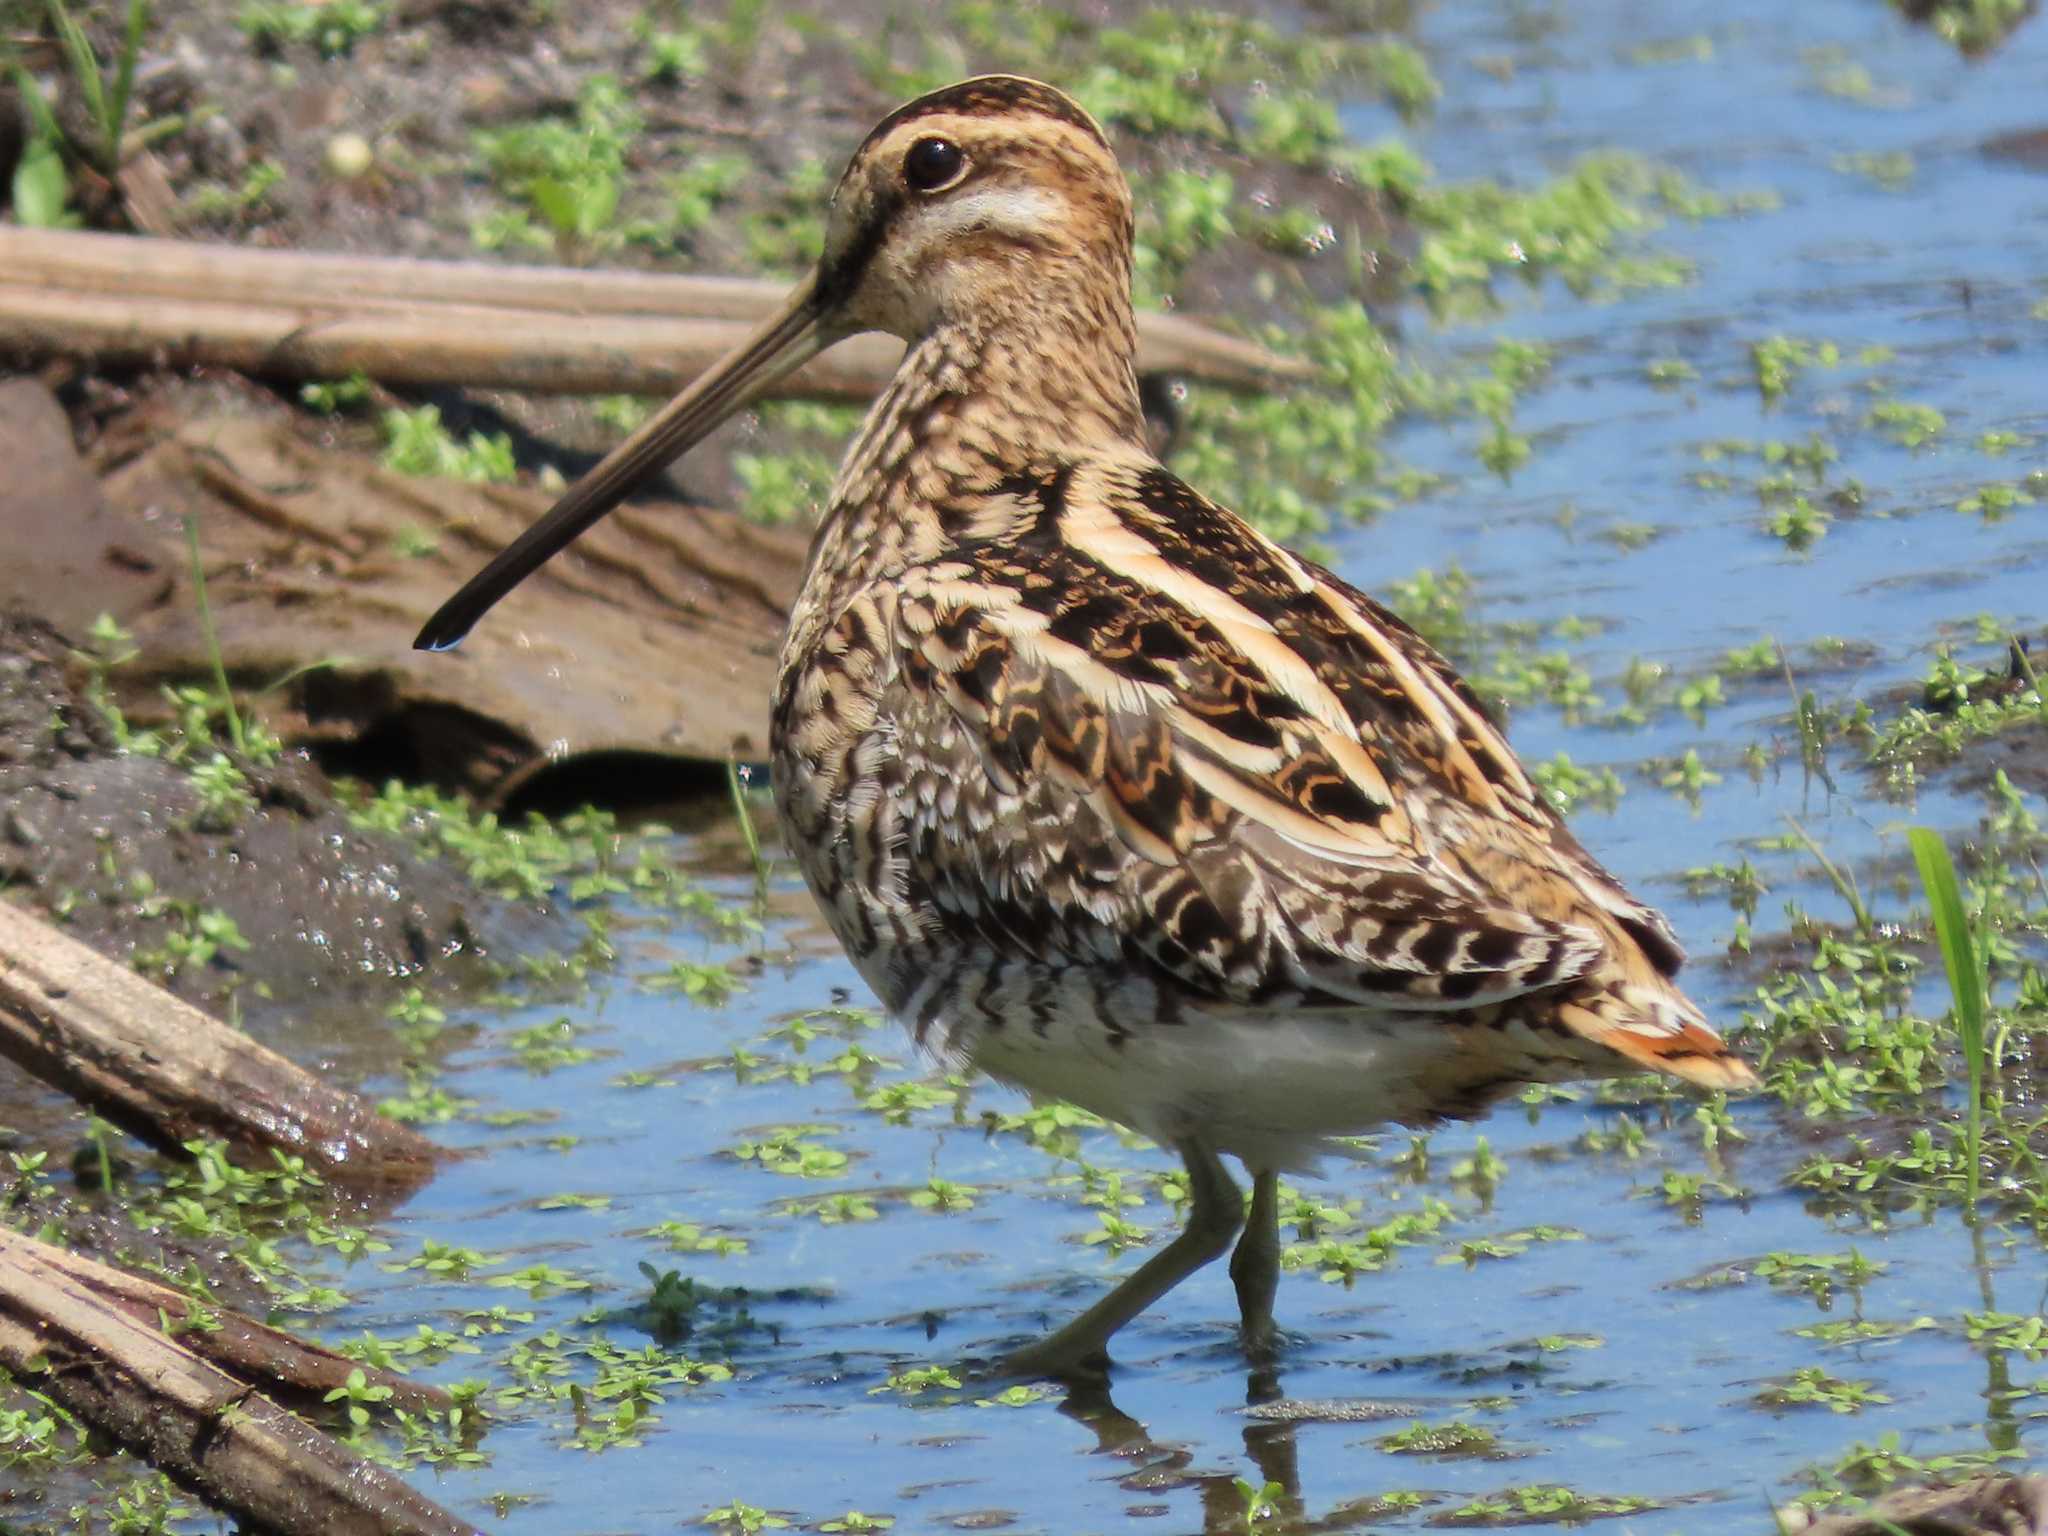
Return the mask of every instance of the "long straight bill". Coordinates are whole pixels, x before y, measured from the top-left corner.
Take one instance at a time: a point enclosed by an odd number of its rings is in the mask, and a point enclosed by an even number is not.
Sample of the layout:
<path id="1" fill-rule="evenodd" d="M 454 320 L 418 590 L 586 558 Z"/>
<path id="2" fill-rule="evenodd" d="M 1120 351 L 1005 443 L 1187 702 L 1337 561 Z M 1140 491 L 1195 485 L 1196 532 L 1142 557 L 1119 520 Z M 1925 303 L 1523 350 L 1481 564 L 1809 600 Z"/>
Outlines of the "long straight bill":
<path id="1" fill-rule="evenodd" d="M 431 617 L 415 640 L 415 648 L 440 651 L 454 648 L 490 608 L 581 533 L 616 507 L 623 499 L 775 383 L 839 338 L 823 331 L 814 276 L 801 283 L 781 309 L 727 355 L 700 376 L 572 486 L 553 507 L 468 582 Z"/>

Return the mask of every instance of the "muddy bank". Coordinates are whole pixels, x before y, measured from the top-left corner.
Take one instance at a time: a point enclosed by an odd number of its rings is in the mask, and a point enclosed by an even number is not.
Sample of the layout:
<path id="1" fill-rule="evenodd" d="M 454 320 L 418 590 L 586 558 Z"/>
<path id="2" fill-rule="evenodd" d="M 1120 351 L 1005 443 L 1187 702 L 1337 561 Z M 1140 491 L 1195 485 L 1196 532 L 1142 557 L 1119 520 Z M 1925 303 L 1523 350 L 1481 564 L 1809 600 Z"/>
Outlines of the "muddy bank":
<path id="1" fill-rule="evenodd" d="M 121 751 L 110 718 L 86 695 L 89 673 L 71 638 L 30 617 L 0 616 L 0 889 L 7 898 L 58 916 L 72 933 L 212 1011 L 238 1017 L 260 1034 L 290 1016 L 382 1011 L 401 986 L 431 981 L 437 988 L 479 984 L 491 977 L 491 960 L 562 944 L 569 926 L 550 904 L 506 902 L 478 892 L 459 870 L 349 818 L 329 782 L 303 753 L 288 753 L 272 764 L 236 763 L 247 789 L 236 797 L 208 792 L 206 777 L 166 758 Z"/>

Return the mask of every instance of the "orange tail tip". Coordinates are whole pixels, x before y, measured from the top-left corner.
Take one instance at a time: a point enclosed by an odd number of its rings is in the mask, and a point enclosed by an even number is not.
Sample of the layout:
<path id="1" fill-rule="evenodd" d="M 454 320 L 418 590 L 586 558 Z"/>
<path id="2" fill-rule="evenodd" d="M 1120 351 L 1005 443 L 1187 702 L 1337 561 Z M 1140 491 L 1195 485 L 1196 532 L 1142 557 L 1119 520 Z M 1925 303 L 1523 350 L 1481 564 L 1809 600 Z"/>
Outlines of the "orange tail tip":
<path id="1" fill-rule="evenodd" d="M 1588 1003 L 1568 1003 L 1559 1010 L 1559 1019 L 1574 1031 L 1641 1065 L 1712 1090 L 1745 1091 L 1761 1086 L 1754 1070 L 1711 1029 L 1686 997 L 1667 988 L 1650 989 L 1625 985 Z"/>
<path id="2" fill-rule="evenodd" d="M 1708 1089 L 1736 1092 L 1754 1090 L 1762 1085 L 1754 1070 L 1708 1027 L 1689 1024 L 1670 1034 L 1644 1034 L 1624 1028 L 1612 1030 L 1601 1041 L 1634 1061 Z"/>

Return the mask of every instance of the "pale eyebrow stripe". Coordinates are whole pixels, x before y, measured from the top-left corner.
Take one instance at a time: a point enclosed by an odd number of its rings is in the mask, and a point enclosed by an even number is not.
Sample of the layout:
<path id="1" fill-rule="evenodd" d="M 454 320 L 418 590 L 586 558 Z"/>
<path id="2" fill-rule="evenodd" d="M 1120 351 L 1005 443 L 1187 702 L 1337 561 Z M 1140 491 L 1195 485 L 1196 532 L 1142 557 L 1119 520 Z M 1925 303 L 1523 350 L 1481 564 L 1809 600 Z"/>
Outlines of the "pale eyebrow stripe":
<path id="1" fill-rule="evenodd" d="M 919 224 L 938 233 L 961 233 L 977 227 L 999 227 L 1026 233 L 1068 214 L 1067 199 L 1041 187 L 987 187 L 925 206 L 918 218 Z"/>

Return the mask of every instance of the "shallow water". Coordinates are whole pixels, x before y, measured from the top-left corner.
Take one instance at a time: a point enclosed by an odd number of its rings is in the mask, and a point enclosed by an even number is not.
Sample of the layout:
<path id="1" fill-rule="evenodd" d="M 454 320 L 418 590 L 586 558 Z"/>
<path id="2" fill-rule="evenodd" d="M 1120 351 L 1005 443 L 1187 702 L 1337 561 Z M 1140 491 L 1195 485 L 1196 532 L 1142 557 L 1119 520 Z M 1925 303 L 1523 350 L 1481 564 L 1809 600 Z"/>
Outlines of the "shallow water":
<path id="1" fill-rule="evenodd" d="M 1328 1529 L 1417 1528 L 1480 1495 L 1535 1482 L 1663 1502 L 1610 1528 L 1676 1534 L 1770 1529 L 1766 1505 L 1800 1487 L 1799 1470 L 1894 1429 L 1918 1453 L 1984 1445 L 1986 1366 L 1954 1321 L 1985 1304 L 1959 1222 L 1837 1233 L 1780 1180 L 1808 1143 L 1763 1102 L 1740 1103 L 1721 1178 L 1750 1192 L 1689 1213 L 1661 1198 L 1662 1172 L 1710 1168 L 1682 1108 L 1631 1157 L 1581 1143 L 1618 1120 L 1592 1096 L 1435 1134 L 1424 1178 L 1393 1165 L 1406 1137 L 1308 1187 L 1377 1224 L 1433 1195 L 1452 1208 L 1443 1228 L 1348 1288 L 1294 1271 L 1280 1289 L 1286 1401 L 1321 1406 L 1299 1423 L 1251 1415 L 1223 1267 L 1202 1274 L 1120 1336 L 1113 1404 L 979 1404 L 986 1391 L 878 1393 L 893 1370 L 950 1363 L 1069 1315 L 1137 1260 L 1082 1241 L 1099 1226 L 1066 1162 L 981 1119 L 1027 1106 L 991 1085 L 894 1127 L 859 1101 L 876 1086 L 921 1075 L 895 1030 L 839 1018 L 800 1051 L 777 1027 L 866 993 L 814 922 L 781 919 L 757 942 L 727 946 L 623 910 L 621 967 L 566 1010 L 603 1058 L 535 1074 L 507 1050 L 510 1033 L 563 1015 L 553 1004 L 487 1016 L 442 1082 L 477 1110 L 437 1134 L 489 1154 L 454 1165 L 385 1229 L 403 1259 L 429 1238 L 501 1259 L 461 1285 L 355 1267 L 356 1305 L 327 1320 L 330 1337 L 453 1325 L 464 1309 L 514 1305 L 547 1325 L 640 1348 L 641 1262 L 754 1293 L 730 1382 L 669 1390 L 639 1449 L 570 1449 L 575 1424 L 551 1409 L 497 1423 L 485 1468 L 415 1475 L 444 1502 L 509 1533 L 674 1530 L 737 1498 L 809 1527 L 854 1508 L 896 1517 L 896 1531 L 1242 1530 L 1237 1478 L 1282 1483 L 1293 1511 Z M 1603 626 L 1566 644 L 1612 707 L 1632 657 L 1698 673 L 1729 647 L 1774 636 L 1824 700 L 1867 695 L 1920 677 L 1934 645 L 1979 613 L 2038 623 L 2048 548 L 2039 505 L 1990 524 L 1953 506 L 1983 480 L 2013 481 L 2043 461 L 2038 445 L 1992 456 L 1974 445 L 1987 429 L 2048 436 L 2048 322 L 2029 316 L 2048 270 L 2048 179 L 1979 152 L 1987 136 L 2041 123 L 2048 23 L 1974 66 L 1873 0 L 1736 1 L 1711 8 L 1660 4 L 1434 6 L 1419 27 L 1445 101 L 1410 137 L 1442 174 L 1534 181 L 1586 151 L 1628 145 L 1717 190 L 1776 192 L 1780 209 L 1664 229 L 1654 242 L 1698 269 L 1689 284 L 1591 304 L 1554 286 L 1507 291 L 1497 319 L 1440 328 L 1411 310 L 1404 345 L 1423 359 L 1486 350 L 1501 335 L 1553 345 L 1558 363 L 1518 410 L 1535 453 L 1507 484 L 1476 467 L 1471 423 L 1406 425 L 1392 452 L 1457 484 L 1330 540 L 1343 574 L 1371 589 L 1425 566 L 1463 565 L 1483 619 Z M 1847 769 L 1838 798 L 1802 780 L 1796 753 L 1754 782 L 1737 761 L 1750 742 L 1785 745 L 1790 697 L 1778 677 L 1744 685 L 1700 726 L 1673 712 L 1646 729 L 1571 725 L 1546 705 L 1518 710 L 1512 736 L 1523 756 L 1615 765 L 1629 787 L 1614 810 L 1580 809 L 1579 833 L 1620 876 L 1661 900 L 1697 955 L 1693 989 L 1728 1020 L 1753 983 L 1716 963 L 1734 920 L 1718 897 L 1689 898 L 1677 872 L 1730 859 L 1798 814 L 1838 861 L 1865 862 L 1901 818 L 1965 828 L 1982 810 L 1975 797 L 1926 788 L 1915 809 L 1882 803 Z M 1840 451 L 1827 483 L 1862 482 L 1868 500 L 1802 556 L 1771 536 L 1749 488 L 1709 489 L 1698 449 L 1716 438 L 1803 440 L 1817 430 Z M 1767 1252 L 1848 1253 L 1883 1266 L 1858 1295 L 1684 1282 Z M 1896 353 L 1887 363 L 1810 370 L 1773 406 L 1752 383 L 1749 344 L 1775 333 Z M 1892 1401 L 1849 1416 L 1757 1408 L 1751 1394 L 1803 1364 L 1874 1382 Z M 1390 1456 L 1373 1442 L 1412 1418 L 1482 1422 L 1514 1459 Z M 677 959 L 720 960 L 759 948 L 767 965 L 732 1001 L 707 1007 L 642 984 Z M 791 1124 L 850 1159 L 835 1177 L 778 1175 L 725 1150 Z M 1865 424 L 1872 377 L 1947 414 L 1948 431 L 1914 451 Z M 1892 1343 L 1830 1349 L 1792 1330 L 1848 1315 L 1943 1323 Z M 1993 1244 L 1991 1272 L 2006 1311 L 2040 1307 L 2041 1253 Z M 1692 806 L 1635 766 L 1692 749 L 1726 778 Z M 561 1266 L 595 1289 L 532 1301 L 487 1279 L 538 1262 Z M 744 1255 L 674 1254 L 645 1230 L 671 1220 L 746 1239 Z M 1089 1164 L 1143 1176 L 1170 1163 L 1096 1129 L 1077 1143 Z M 1578 1234 L 1467 1265 L 1459 1245 L 1541 1224 Z M 1757 926 L 1790 894 L 1833 916 L 1835 898 L 1781 858 Z M 1834 162 L 1867 151 L 1909 151 L 1915 169 L 1896 190 Z M 1507 1166 L 1490 1200 L 1452 1173 L 1482 1135 Z M 785 1202 L 835 1193 L 871 1198 L 875 1217 L 829 1224 Z M 934 1176 L 977 1187 L 972 1209 L 939 1214 L 907 1201 Z M 1436 1501 L 1395 1519 L 1345 1507 L 1403 1488 Z M 1865 100 L 1830 93 L 1822 82 L 1846 62 L 1868 70 Z M 886 1060 L 848 1075 L 828 1066 L 851 1041 Z M 1144 1186 L 1130 1218 L 1157 1231 L 1173 1218 Z M 1649 363 L 1685 360 L 1696 381 L 1653 388 Z M 1640 62 L 1644 45 L 1702 37 L 1674 62 Z M 541 1209 L 561 1193 L 608 1195 L 603 1209 Z M 1850 666 L 1815 660 L 1826 638 L 1853 641 Z M 476 1115 L 541 1113 L 546 1124 L 490 1128 Z M 1369 138 L 1394 126 L 1360 107 L 1346 127 Z M 1620 523 L 1654 530 L 1640 547 L 1602 536 Z M 477 1358 L 457 1356 L 433 1375 L 478 1374 Z M 489 1496 L 529 1499 L 498 1520 Z"/>

